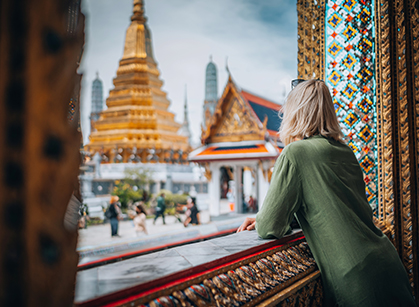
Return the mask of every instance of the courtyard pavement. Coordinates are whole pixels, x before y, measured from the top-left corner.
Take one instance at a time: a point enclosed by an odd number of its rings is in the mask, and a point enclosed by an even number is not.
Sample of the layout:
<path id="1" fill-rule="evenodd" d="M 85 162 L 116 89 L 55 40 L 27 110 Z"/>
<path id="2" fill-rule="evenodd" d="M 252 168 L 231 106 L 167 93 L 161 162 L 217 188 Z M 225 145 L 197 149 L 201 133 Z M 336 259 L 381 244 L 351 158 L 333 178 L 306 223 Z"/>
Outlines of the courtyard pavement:
<path id="1" fill-rule="evenodd" d="M 164 225 L 161 217 L 158 218 L 155 225 L 153 225 L 153 219 L 147 219 L 146 223 L 148 232 L 148 236 L 142 233 L 137 236 L 132 221 L 119 221 L 119 232 L 120 237 L 111 237 L 110 223 L 89 226 L 85 229 L 79 229 L 79 238 L 77 251 L 79 252 L 80 258 L 79 264 L 90 262 L 108 257 L 141 250 L 192 239 L 217 233 L 239 227 L 244 220 L 250 214 L 237 214 L 231 213 L 220 216 L 214 221 L 210 221 L 209 215 L 208 211 L 201 211 L 201 225 L 185 227 L 173 216 L 166 216 L 166 225 Z M 185 218 L 185 215 L 181 215 L 182 222 Z"/>

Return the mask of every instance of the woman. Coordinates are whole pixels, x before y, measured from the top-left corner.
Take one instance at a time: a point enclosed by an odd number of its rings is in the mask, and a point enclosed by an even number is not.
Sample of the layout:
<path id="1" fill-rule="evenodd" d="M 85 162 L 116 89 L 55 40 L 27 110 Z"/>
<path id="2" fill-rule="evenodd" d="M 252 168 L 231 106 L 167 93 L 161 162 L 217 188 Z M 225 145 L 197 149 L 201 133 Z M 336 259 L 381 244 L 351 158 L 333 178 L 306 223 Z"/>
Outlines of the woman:
<path id="1" fill-rule="evenodd" d="M 199 211 L 196 205 L 196 199 L 194 198 L 188 198 L 188 202 L 187 207 L 188 209 L 186 213 L 187 218 L 186 219 L 184 223 L 185 228 L 186 227 L 190 224 L 195 225 L 199 225 L 200 223 L 200 216 Z"/>
<path id="2" fill-rule="evenodd" d="M 310 80 L 301 83 L 288 95 L 284 110 L 284 116 L 280 131 L 280 137 L 286 146 L 275 164 L 270 186 L 261 210 L 255 218 L 247 218 L 238 231 L 256 229 L 261 238 L 281 238 L 286 234 L 295 213 L 320 270 L 325 293 L 324 301 L 326 306 L 415 306 L 406 272 L 394 247 L 385 235 L 372 223 L 372 210 L 366 198 L 362 171 L 351 149 L 344 144 L 329 91 L 324 82 L 317 80 Z"/>
<path id="3" fill-rule="evenodd" d="M 140 232 L 144 232 L 147 236 L 148 233 L 146 227 L 146 212 L 143 205 L 143 202 L 139 202 L 135 204 L 134 203 L 135 207 L 136 215 L 133 220 L 135 229 L 137 236 L 138 236 Z"/>

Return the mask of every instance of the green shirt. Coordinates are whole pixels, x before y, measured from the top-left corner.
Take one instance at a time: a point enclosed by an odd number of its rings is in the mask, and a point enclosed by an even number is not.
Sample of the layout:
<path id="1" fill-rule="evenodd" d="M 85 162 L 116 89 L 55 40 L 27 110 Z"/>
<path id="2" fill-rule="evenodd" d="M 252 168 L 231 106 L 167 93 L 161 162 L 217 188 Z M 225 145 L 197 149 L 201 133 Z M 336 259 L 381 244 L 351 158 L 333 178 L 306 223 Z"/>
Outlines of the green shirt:
<path id="1" fill-rule="evenodd" d="M 165 203 L 165 199 L 161 196 L 160 195 L 157 199 L 157 207 L 161 209 L 162 211 L 166 209 Z"/>
<path id="2" fill-rule="evenodd" d="M 270 186 L 261 210 L 256 217 L 256 230 L 262 238 L 281 238 L 287 231 L 295 213 L 321 272 L 325 294 L 325 306 L 411 306 L 415 306 L 406 272 L 394 247 L 385 235 L 372 223 L 372 210 L 366 198 L 362 171 L 352 151 L 347 145 L 318 135 L 304 140 L 294 142 L 285 147 L 275 165 Z"/>

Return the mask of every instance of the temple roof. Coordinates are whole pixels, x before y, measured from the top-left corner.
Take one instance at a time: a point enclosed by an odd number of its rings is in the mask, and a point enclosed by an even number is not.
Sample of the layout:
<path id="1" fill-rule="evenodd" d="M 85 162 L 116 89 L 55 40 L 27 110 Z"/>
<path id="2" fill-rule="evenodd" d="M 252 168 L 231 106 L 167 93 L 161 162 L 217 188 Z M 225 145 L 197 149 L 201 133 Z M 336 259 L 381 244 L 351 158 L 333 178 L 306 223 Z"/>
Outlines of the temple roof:
<path id="1" fill-rule="evenodd" d="M 281 124 L 283 120 L 278 116 L 278 112 L 282 112 L 282 106 L 276 103 L 256 95 L 244 90 L 241 90 L 241 94 L 243 98 L 247 101 L 257 117 L 262 124 L 267 117 L 267 122 L 266 127 L 270 135 L 273 136 L 277 135 Z"/>
<path id="2" fill-rule="evenodd" d="M 282 106 L 272 101 L 239 88 L 235 83 L 230 75 L 222 96 L 218 101 L 213 115 L 208 122 L 208 124 L 202 132 L 201 138 L 202 144 L 206 145 L 211 143 L 258 140 L 260 141 L 269 139 L 275 142 L 279 141 L 278 131 L 281 124 L 281 120 L 277 113 L 282 111 Z"/>
<path id="3" fill-rule="evenodd" d="M 231 160 L 240 160 L 244 159 L 248 160 L 257 159 L 257 160 L 264 159 L 270 159 L 275 158 L 282 152 L 282 148 L 279 147 L 272 142 L 260 141 L 242 141 L 240 142 L 230 142 L 214 143 L 201 147 L 190 153 L 189 157 L 189 161 L 196 162 L 222 161 Z"/>

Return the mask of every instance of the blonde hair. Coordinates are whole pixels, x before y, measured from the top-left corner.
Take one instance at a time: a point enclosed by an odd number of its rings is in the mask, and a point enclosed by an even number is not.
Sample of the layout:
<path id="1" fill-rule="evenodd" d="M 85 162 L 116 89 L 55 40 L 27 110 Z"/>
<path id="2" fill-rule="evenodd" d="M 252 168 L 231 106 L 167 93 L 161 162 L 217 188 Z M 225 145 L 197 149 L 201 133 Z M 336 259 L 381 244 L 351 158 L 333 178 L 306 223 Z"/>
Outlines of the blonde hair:
<path id="1" fill-rule="evenodd" d="M 281 141 L 286 145 L 298 139 L 302 139 L 308 137 L 319 134 L 326 137 L 332 138 L 338 141 L 342 142 L 343 133 L 341 131 L 335 112 L 331 96 L 328 88 L 324 82 L 319 80 L 308 80 L 297 85 L 289 94 L 286 100 L 282 122 L 279 133 Z"/>

